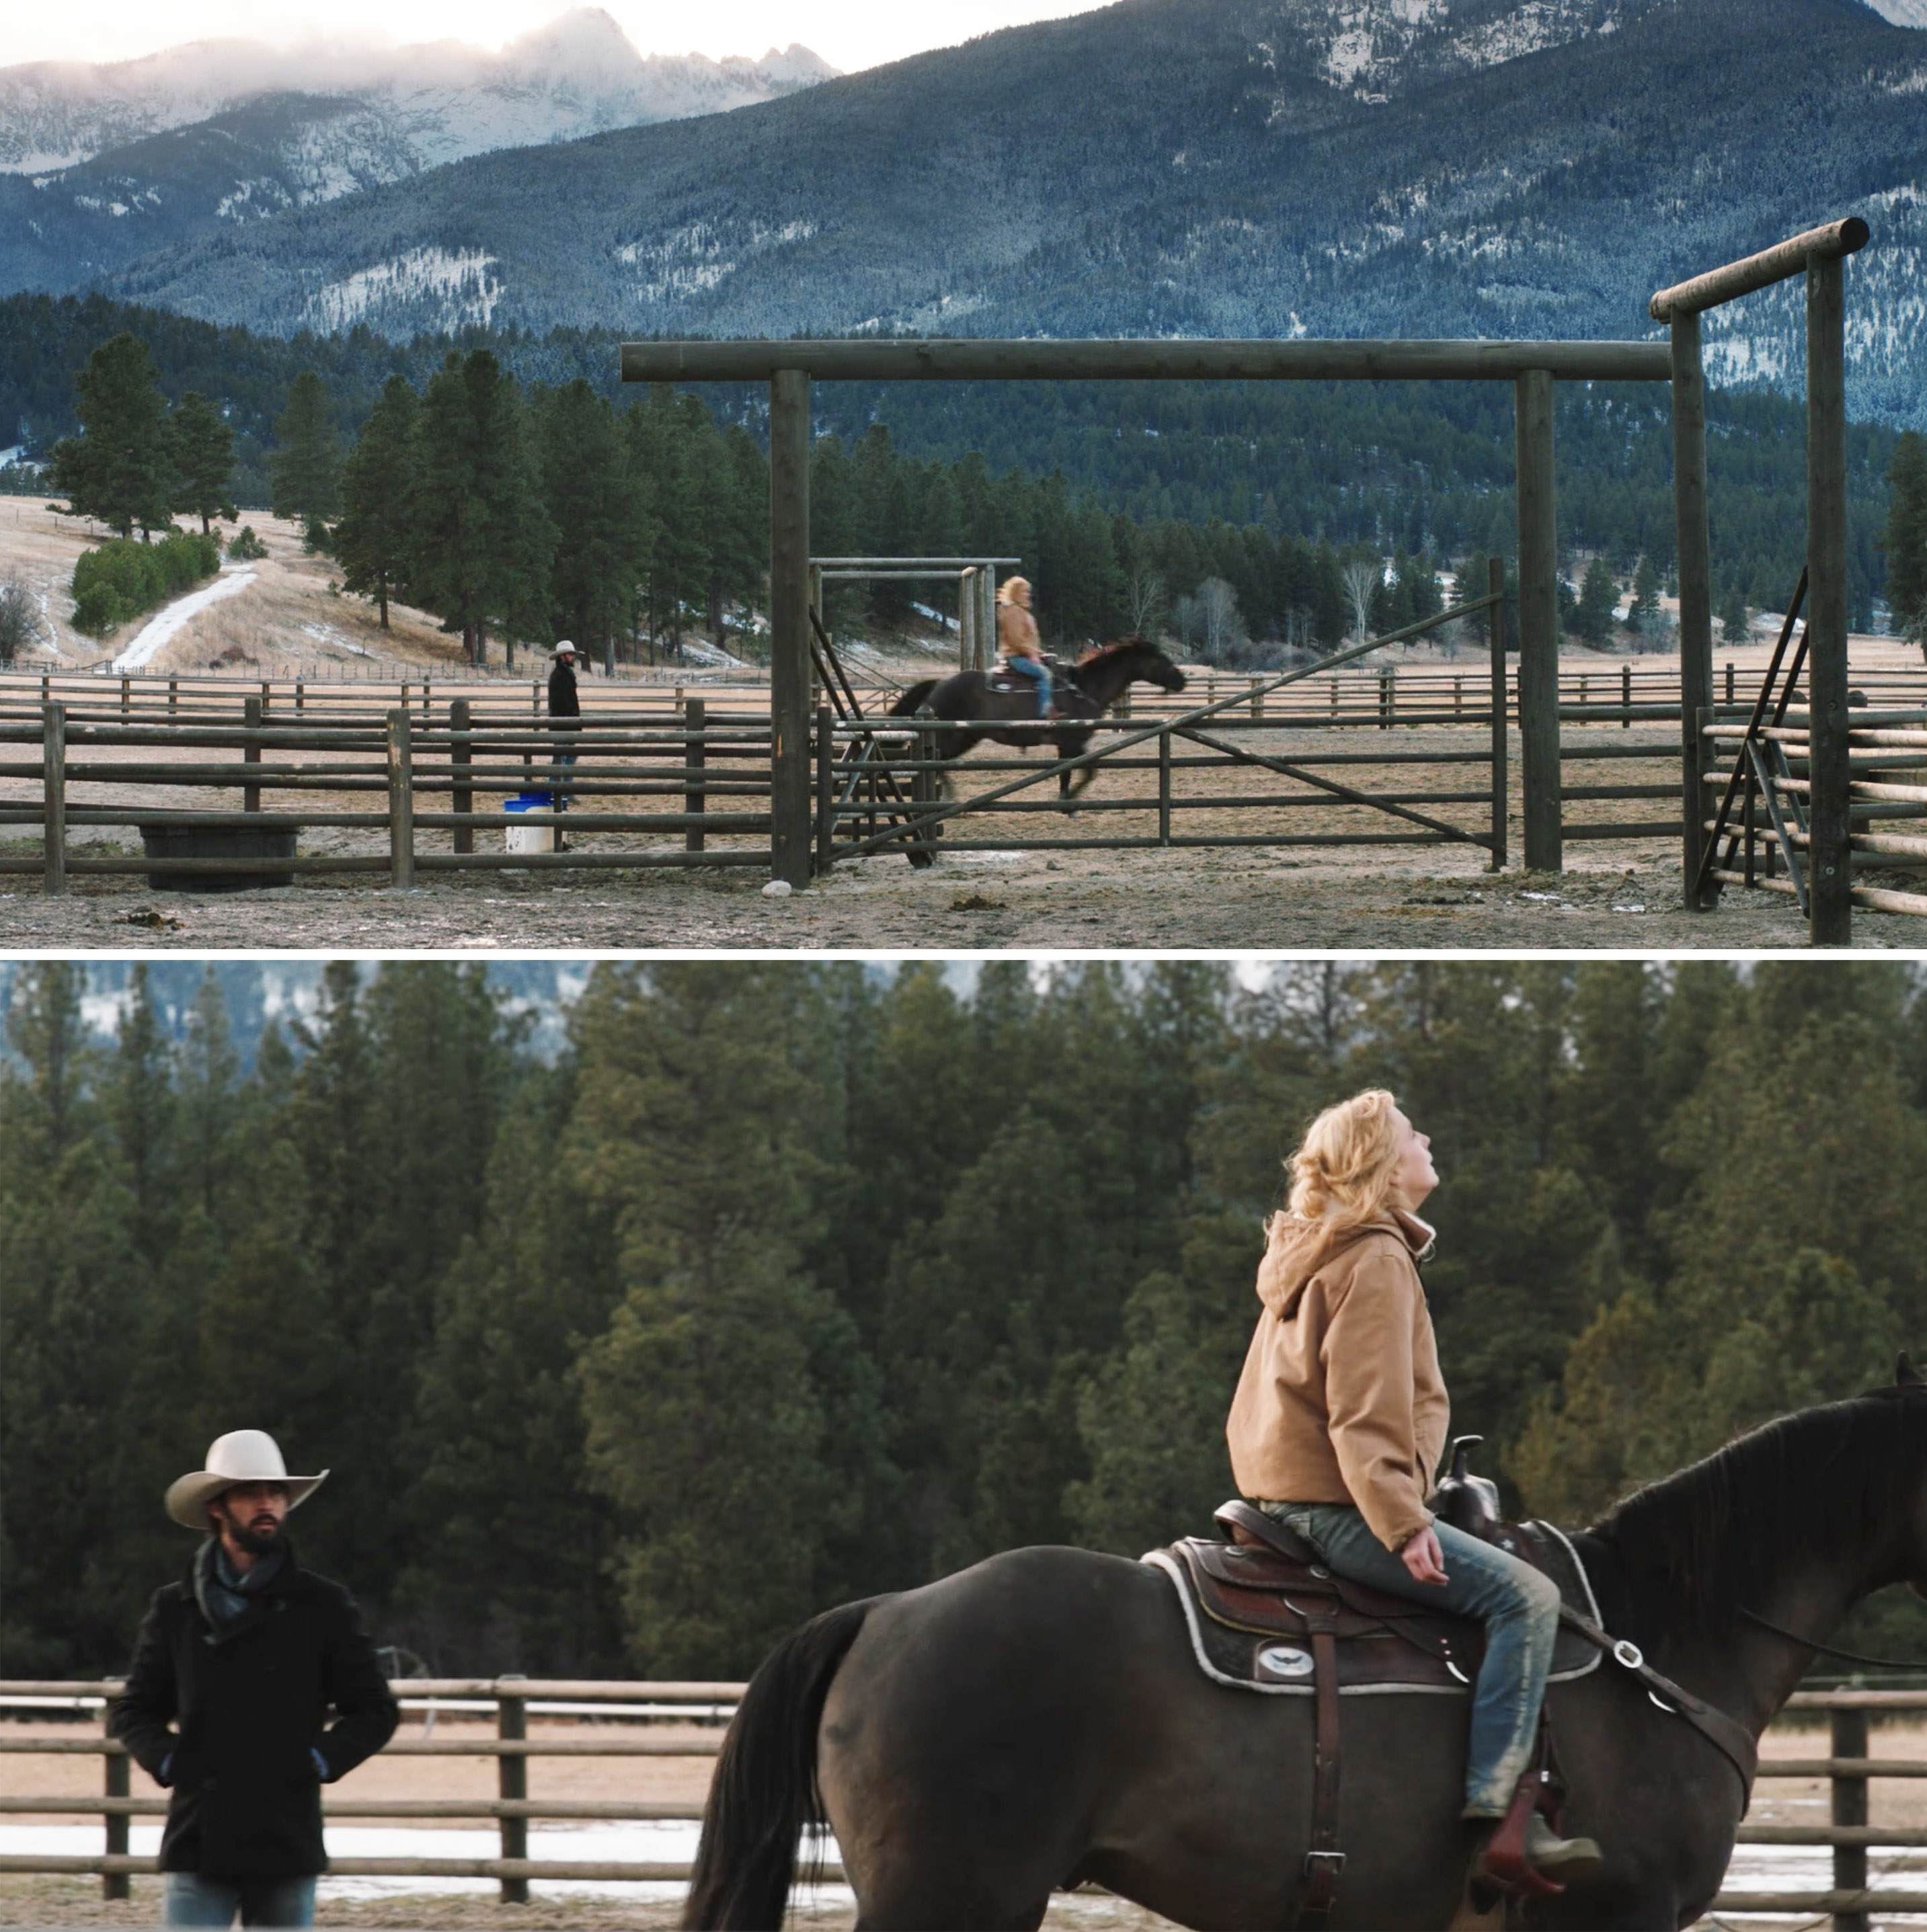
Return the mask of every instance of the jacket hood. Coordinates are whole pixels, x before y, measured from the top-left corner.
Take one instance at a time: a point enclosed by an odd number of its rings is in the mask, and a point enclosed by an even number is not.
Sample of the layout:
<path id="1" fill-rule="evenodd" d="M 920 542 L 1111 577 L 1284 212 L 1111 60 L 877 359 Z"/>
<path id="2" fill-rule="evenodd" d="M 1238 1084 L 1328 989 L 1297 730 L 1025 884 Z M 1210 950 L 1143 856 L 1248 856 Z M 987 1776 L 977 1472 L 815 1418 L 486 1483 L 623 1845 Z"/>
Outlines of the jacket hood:
<path id="1" fill-rule="evenodd" d="M 1390 1208 L 1373 1220 L 1336 1228 L 1286 1212 L 1274 1217 L 1270 1226 L 1266 1251 L 1259 1269 L 1256 1289 L 1267 1311 L 1281 1322 L 1292 1319 L 1310 1279 L 1343 1250 L 1370 1235 L 1391 1232 L 1403 1240 L 1416 1262 L 1430 1258 L 1435 1230 L 1417 1216 L 1400 1208 Z"/>

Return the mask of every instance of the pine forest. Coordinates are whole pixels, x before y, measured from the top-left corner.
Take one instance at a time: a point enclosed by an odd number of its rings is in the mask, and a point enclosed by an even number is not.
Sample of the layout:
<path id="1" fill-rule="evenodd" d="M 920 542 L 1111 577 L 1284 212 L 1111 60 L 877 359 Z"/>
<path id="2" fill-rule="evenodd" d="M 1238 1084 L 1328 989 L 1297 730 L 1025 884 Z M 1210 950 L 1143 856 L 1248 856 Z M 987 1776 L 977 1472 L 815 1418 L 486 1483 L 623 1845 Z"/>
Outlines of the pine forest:
<path id="1" fill-rule="evenodd" d="M 1766 1417 L 1887 1379 L 1897 1348 L 1927 1342 L 1927 981 L 1907 964 L 1504 961 L 1062 965 L 676 962 L 594 966 L 571 1000 L 519 998 L 482 963 L 329 963 L 304 1009 L 233 1026 L 224 994 L 260 968 L 210 965 L 177 1026 L 143 965 L 105 998 L 82 962 L 22 962 L 13 970 L 0 1086 L 0 1672 L 48 1678 L 122 1669 L 143 1601 L 188 1556 L 159 1498 L 222 1430 L 269 1427 L 297 1468 L 334 1472 L 293 1525 L 305 1558 L 355 1588 L 378 1633 L 443 1672 L 731 1678 L 818 1608 L 929 1580 L 1007 1546 L 1064 1540 L 1129 1555 L 1203 1527 L 1231 1487 L 1221 1428 L 1256 1307 L 1252 1282 L 1286 1152 L 1316 1109 L 1365 1084 L 1388 1084 L 1434 1144 L 1439 1254 L 1426 1274 L 1455 1414 L 1512 1503 L 1571 1522 Z M 1927 1612 L 1879 1598 L 1839 1640 L 1919 1648 Z"/>

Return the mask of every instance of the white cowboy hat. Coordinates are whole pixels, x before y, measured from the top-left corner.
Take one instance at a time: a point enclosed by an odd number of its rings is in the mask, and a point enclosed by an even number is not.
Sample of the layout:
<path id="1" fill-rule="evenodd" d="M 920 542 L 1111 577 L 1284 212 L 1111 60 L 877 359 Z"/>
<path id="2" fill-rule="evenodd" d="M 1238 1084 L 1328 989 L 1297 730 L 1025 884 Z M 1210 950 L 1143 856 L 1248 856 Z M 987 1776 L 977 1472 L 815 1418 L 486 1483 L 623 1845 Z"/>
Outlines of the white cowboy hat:
<path id="1" fill-rule="evenodd" d="M 293 1477 L 287 1473 L 280 1448 L 272 1438 L 263 1431 L 243 1429 L 223 1435 L 209 1448 L 204 1468 L 185 1474 L 169 1486 L 164 1504 L 170 1517 L 185 1527 L 204 1531 L 208 1528 L 206 1505 L 226 1490 L 242 1484 L 276 1483 L 287 1488 L 290 1509 L 300 1504 L 327 1478 L 328 1470 L 314 1476 Z"/>
<path id="2" fill-rule="evenodd" d="M 577 650 L 571 640 L 565 639 L 558 642 L 553 648 L 551 654 L 554 657 L 578 655 Z"/>

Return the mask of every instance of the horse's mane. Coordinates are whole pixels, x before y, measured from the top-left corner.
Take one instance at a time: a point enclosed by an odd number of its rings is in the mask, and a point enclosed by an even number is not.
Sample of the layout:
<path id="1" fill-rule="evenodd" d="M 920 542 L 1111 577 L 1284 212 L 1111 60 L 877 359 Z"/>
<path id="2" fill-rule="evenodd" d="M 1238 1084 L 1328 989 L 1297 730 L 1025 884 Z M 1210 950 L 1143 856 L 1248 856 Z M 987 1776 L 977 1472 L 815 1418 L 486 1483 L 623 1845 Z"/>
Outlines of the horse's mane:
<path id="1" fill-rule="evenodd" d="M 1758 1610 L 1775 1574 L 1789 1556 L 1847 1556 L 1866 1550 L 1885 1530 L 1895 1494 L 1927 1460 L 1927 1394 L 1917 1388 L 1888 1388 L 1856 1399 L 1794 1412 L 1756 1429 L 1702 1460 L 1628 1495 L 1576 1540 L 1594 1572 L 1607 1618 L 1649 1642 L 1668 1628 L 1716 1636 L 1733 1631 L 1741 1607 Z"/>

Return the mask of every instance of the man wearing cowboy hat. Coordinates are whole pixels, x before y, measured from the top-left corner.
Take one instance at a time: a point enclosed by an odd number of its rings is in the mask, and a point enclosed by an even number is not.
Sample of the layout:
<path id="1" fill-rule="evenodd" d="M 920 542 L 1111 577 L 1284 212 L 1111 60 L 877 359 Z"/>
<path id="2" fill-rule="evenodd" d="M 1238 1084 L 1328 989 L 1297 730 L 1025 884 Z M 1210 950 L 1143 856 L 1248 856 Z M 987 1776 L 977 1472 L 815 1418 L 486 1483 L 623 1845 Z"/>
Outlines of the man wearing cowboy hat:
<path id="1" fill-rule="evenodd" d="M 554 661 L 548 686 L 549 717 L 553 732 L 578 732 L 581 728 L 581 707 L 574 668 L 576 658 L 575 646 L 565 638 L 556 644 L 551 654 Z M 563 748 L 572 741 L 561 740 L 551 756 L 551 768 L 558 770 L 575 766 L 578 755 L 574 748 Z M 553 794 L 555 808 L 560 813 L 567 811 L 569 800 L 566 789 L 557 788 Z M 557 850 L 567 849 L 558 832 Z"/>
<path id="2" fill-rule="evenodd" d="M 157 1592 L 142 1627 L 125 1688 L 111 1707 L 112 1732 L 171 1797 L 161 1852 L 168 1925 L 306 1926 L 312 1922 L 315 1876 L 326 1868 L 320 1790 L 382 1748 L 395 1731 L 398 1712 L 352 1597 L 340 1586 L 299 1567 L 283 1529 L 285 1520 L 326 1478 L 289 1476 L 275 1439 L 258 1430 L 224 1434 L 209 1449 L 204 1468 L 181 1477 L 167 1490 L 165 1508 L 175 1522 L 206 1534 L 183 1580 Z"/>
<path id="3" fill-rule="evenodd" d="M 1037 627 L 1031 612 L 1031 584 L 1022 576 L 1012 576 L 998 587 L 997 595 L 998 652 L 1005 669 L 1030 677 L 1036 685 L 1038 717 L 1047 719 L 1052 715 L 1051 672 L 1043 656 Z"/>

